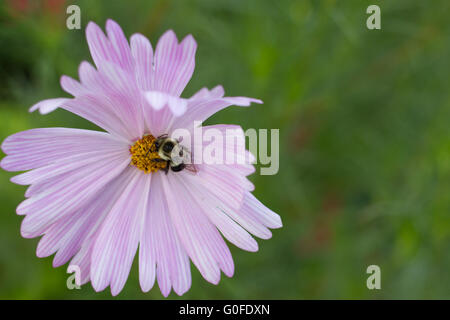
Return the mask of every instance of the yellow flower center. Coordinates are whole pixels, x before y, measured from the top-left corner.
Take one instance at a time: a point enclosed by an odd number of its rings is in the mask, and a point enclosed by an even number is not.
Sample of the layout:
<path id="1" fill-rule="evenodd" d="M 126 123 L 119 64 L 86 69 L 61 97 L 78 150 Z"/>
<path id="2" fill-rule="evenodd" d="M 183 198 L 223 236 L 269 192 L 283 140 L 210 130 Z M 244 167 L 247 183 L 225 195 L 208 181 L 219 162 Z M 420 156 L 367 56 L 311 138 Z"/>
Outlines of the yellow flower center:
<path id="1" fill-rule="evenodd" d="M 133 146 L 130 147 L 131 159 L 131 164 L 142 170 L 146 173 L 156 172 L 160 169 L 164 169 L 167 165 L 166 161 L 164 161 L 159 157 L 157 149 L 155 145 L 156 140 L 154 136 L 150 135 L 146 135 L 140 139 L 135 142 Z"/>

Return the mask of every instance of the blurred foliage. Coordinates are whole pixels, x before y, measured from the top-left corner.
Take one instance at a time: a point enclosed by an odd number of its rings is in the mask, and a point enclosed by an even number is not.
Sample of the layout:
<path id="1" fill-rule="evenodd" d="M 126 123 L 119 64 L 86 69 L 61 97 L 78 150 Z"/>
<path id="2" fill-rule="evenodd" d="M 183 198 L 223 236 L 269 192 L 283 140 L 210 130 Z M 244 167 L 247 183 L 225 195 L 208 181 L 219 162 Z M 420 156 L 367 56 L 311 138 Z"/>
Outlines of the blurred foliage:
<path id="1" fill-rule="evenodd" d="M 235 123 L 247 128 L 280 128 L 280 172 L 273 176 L 252 175 L 257 197 L 282 216 L 284 227 L 274 231 L 271 241 L 259 240 L 259 253 L 248 253 L 232 247 L 236 270 L 233 278 L 223 277 L 218 287 L 207 283 L 193 266 L 193 288 L 181 298 L 204 299 L 284 299 L 341 298 L 361 299 L 450 298 L 450 97 L 449 92 L 450 48 L 449 1 L 404 0 L 388 1 L 286 0 L 280 1 L 242 0 L 150 1 L 52 1 L 2 0 L 0 4 L 0 140 L 17 131 L 38 127 L 58 126 L 96 128 L 84 120 L 61 110 L 45 116 L 26 113 L 29 106 L 42 99 L 67 95 L 59 88 L 59 77 L 64 73 L 76 78 L 78 63 L 90 58 L 83 30 L 67 30 L 65 23 L 67 5 L 76 3 L 81 9 L 83 29 L 91 19 L 103 27 L 107 17 L 116 20 L 128 36 L 135 32 L 143 33 L 154 43 L 166 29 L 174 29 L 180 39 L 191 32 L 199 44 L 194 75 L 183 96 L 188 97 L 203 86 L 224 85 L 228 95 L 244 95 L 261 98 L 265 104 L 246 108 L 229 108 L 212 117 L 207 123 Z M 33 298 L 111 298 L 109 290 L 96 294 L 89 283 L 73 292 L 67 289 L 65 267 L 51 268 L 52 257 L 39 259 L 34 255 L 38 239 L 23 239 L 20 235 L 21 217 L 15 215 L 15 207 L 22 201 L 25 188 L 7 181 L 15 174 L 0 171 L 0 298 L 24 299 Z M 139 289 L 136 261 L 127 283 L 119 298 L 157 299 L 162 297 L 157 287 L 145 295 Z M 380 265 L 382 272 L 382 290 L 366 289 L 366 267 L 372 264 Z M 382 30 L 367 30 L 366 7 L 375 2 L 381 7 Z M 169 298 L 179 298 L 172 292 Z"/>

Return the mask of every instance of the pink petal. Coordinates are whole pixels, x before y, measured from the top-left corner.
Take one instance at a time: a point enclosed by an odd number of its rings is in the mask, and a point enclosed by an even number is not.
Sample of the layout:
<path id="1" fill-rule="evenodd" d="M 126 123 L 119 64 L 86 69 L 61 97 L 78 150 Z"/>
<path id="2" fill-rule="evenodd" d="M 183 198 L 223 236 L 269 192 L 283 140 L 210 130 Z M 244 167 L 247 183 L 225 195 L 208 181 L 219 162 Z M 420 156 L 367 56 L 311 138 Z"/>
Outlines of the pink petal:
<path id="1" fill-rule="evenodd" d="M 104 151 L 123 150 L 126 145 L 124 142 L 120 141 L 108 134 L 103 132 L 78 129 L 58 128 L 42 128 L 38 129 L 33 129 L 17 133 L 10 136 L 5 139 L 2 144 L 2 149 L 7 155 L 1 162 L 1 167 L 8 171 L 22 171 L 42 167 L 67 156 L 94 151 Z"/>
<path id="2" fill-rule="evenodd" d="M 207 188 L 202 188 L 192 181 L 189 176 L 185 176 L 185 179 L 180 179 L 184 186 L 185 192 L 189 193 L 192 200 L 196 202 L 212 223 L 218 228 L 225 238 L 241 249 L 254 252 L 258 250 L 258 243 L 238 224 L 227 215 L 225 210 L 222 210 L 218 205 L 219 203 L 215 201 L 204 192 Z"/>
<path id="3" fill-rule="evenodd" d="M 170 292 L 172 285 L 176 294 L 181 295 L 187 291 L 191 285 L 191 277 L 189 261 L 188 257 L 171 222 L 161 180 L 161 174 L 153 174 L 150 190 L 150 194 L 148 210 L 146 214 L 145 221 L 141 236 L 140 245 L 139 263 L 140 281 L 141 287 L 144 292 L 150 290 L 154 283 L 155 275 L 157 275 L 159 286 L 163 295 L 167 297 Z"/>
<path id="4" fill-rule="evenodd" d="M 182 128 L 191 129 L 193 126 L 195 121 L 203 122 L 211 116 L 221 110 L 232 105 L 243 106 L 249 106 L 252 102 L 257 103 L 262 103 L 262 101 L 258 99 L 243 97 L 218 97 L 218 93 L 222 93 L 220 89 L 210 93 L 207 97 L 205 92 L 193 97 L 195 98 L 188 99 L 187 110 L 186 114 L 182 117 L 176 118 L 171 129 Z"/>
<path id="5" fill-rule="evenodd" d="M 132 169 L 128 168 L 117 177 L 99 191 L 97 196 L 80 209 L 68 216 L 60 219 L 46 230 L 37 247 L 37 257 L 46 257 L 56 252 L 53 264 L 56 267 L 65 263 L 78 252 L 86 239 L 90 242 L 89 237 L 94 234 L 102 223 L 106 215 L 111 209 L 116 200 L 124 190 L 129 183 L 132 177 L 130 173 Z"/>
<path id="6" fill-rule="evenodd" d="M 121 69 L 107 62 L 102 62 L 101 81 L 106 96 L 111 98 L 110 102 L 112 107 L 117 115 L 126 125 L 135 137 L 142 137 L 144 130 L 144 125 L 142 111 L 141 101 L 140 97 L 141 93 L 135 83 L 134 78 L 131 77 Z"/>
<path id="7" fill-rule="evenodd" d="M 64 104 L 62 108 L 83 118 L 93 123 L 107 131 L 116 137 L 129 141 L 135 138 L 135 134 L 129 130 L 128 126 L 112 111 L 111 106 L 113 104 L 111 99 L 106 96 L 102 96 L 101 94 L 86 94 L 86 95 L 78 97 Z"/>
<path id="8" fill-rule="evenodd" d="M 202 165 L 198 170 L 197 175 L 190 177 L 194 183 L 202 185 L 207 188 L 220 199 L 221 199 L 231 207 L 237 209 L 241 207 L 244 196 L 246 190 L 240 181 L 244 181 L 244 177 L 234 174 L 231 170 L 227 170 L 225 166 L 219 165 Z"/>
<path id="9" fill-rule="evenodd" d="M 134 60 L 135 66 L 135 75 L 137 83 L 141 90 L 146 91 L 151 90 L 152 86 L 152 70 L 153 50 L 151 45 L 148 39 L 144 36 L 140 34 L 134 34 L 131 38 L 130 42 L 131 44 L 131 52 Z"/>
<path id="10" fill-rule="evenodd" d="M 210 90 L 205 87 L 201 89 L 193 95 L 193 96 L 189 99 L 193 101 L 196 100 L 208 100 L 218 98 L 222 98 L 224 94 L 224 91 L 223 86 L 219 85 Z"/>
<path id="11" fill-rule="evenodd" d="M 81 278 L 80 285 L 83 285 L 90 281 L 90 274 L 91 262 L 90 258 L 92 253 L 92 248 L 95 241 L 86 241 L 82 245 L 81 249 L 77 253 L 72 259 L 69 264 L 67 270 L 70 268 L 75 267 L 79 268 L 81 274 Z"/>
<path id="12" fill-rule="evenodd" d="M 244 201 L 243 205 L 240 211 L 240 214 L 256 221 L 257 221 L 266 226 L 273 229 L 282 227 L 282 222 L 280 216 L 265 206 L 249 192 L 246 192 Z"/>
<path id="13" fill-rule="evenodd" d="M 108 19 L 106 23 L 106 31 L 112 47 L 115 52 L 119 58 L 119 64 L 121 68 L 130 73 L 132 73 L 133 69 L 133 60 L 131 55 L 131 51 L 127 40 L 121 28 L 114 20 Z"/>
<path id="14" fill-rule="evenodd" d="M 187 105 L 187 100 L 179 97 L 172 96 L 163 92 L 155 91 L 145 91 L 145 96 L 148 102 L 155 110 L 161 110 L 164 106 L 168 105 L 174 116 L 180 116 L 186 111 Z"/>
<path id="15" fill-rule="evenodd" d="M 145 97 L 147 104 L 144 108 L 144 115 L 149 131 L 155 136 L 168 133 L 168 129 L 175 118 L 182 115 L 186 110 L 187 102 L 185 99 L 169 95 L 159 91 L 145 91 Z"/>
<path id="16" fill-rule="evenodd" d="M 146 175 L 136 169 L 133 171 L 134 178 L 127 186 L 109 213 L 100 229 L 93 248 L 91 260 L 91 281 L 93 286 L 96 291 L 100 291 L 110 285 L 112 295 L 117 295 L 122 289 L 128 277 L 132 262 L 137 250 L 141 228 L 147 204 L 150 181 Z"/>
<path id="17" fill-rule="evenodd" d="M 161 109 L 167 104 L 169 96 L 163 92 L 157 91 L 149 91 L 145 93 L 145 96 L 150 105 L 156 110 L 160 110 Z"/>
<path id="18" fill-rule="evenodd" d="M 67 173 L 66 172 L 64 173 L 56 176 L 47 180 L 36 183 L 29 186 L 25 193 L 25 197 L 29 198 L 44 191 L 62 179 Z"/>
<path id="19" fill-rule="evenodd" d="M 32 170 L 13 177 L 11 180 L 14 183 L 24 185 L 28 185 L 42 182 L 55 177 L 55 176 L 59 176 L 86 166 L 87 165 L 107 160 L 108 158 L 112 158 L 121 154 L 126 157 L 127 152 L 119 151 L 107 153 L 103 151 L 96 151 L 73 155 L 61 158 L 49 165 Z"/>
<path id="20" fill-rule="evenodd" d="M 176 36 L 172 30 L 170 30 L 162 35 L 157 44 L 155 52 L 155 69 L 153 86 L 153 90 L 165 92 L 175 96 L 179 96 L 189 81 L 193 73 L 195 65 L 195 55 L 197 44 L 191 35 L 186 36 L 179 45 Z"/>
<path id="21" fill-rule="evenodd" d="M 61 85 L 63 89 L 76 97 L 61 107 L 88 120 L 101 127 L 111 133 L 117 135 L 122 136 L 128 139 L 133 139 L 142 136 L 144 129 L 144 123 L 141 102 L 142 100 L 141 93 L 135 82 L 134 76 L 127 73 L 120 67 L 106 61 L 99 61 L 98 64 L 102 67 L 101 71 L 97 71 L 94 67 L 87 62 L 81 62 L 79 69 L 80 83 L 69 77 L 65 76 L 61 77 Z"/>
<path id="22" fill-rule="evenodd" d="M 120 59 L 116 51 L 109 40 L 105 35 L 98 25 L 92 22 L 89 22 L 86 28 L 86 36 L 88 44 L 91 54 L 92 58 L 97 66 L 100 67 L 101 62 L 106 61 L 120 65 Z"/>
<path id="23" fill-rule="evenodd" d="M 55 110 L 59 107 L 64 103 L 70 100 L 71 99 L 63 98 L 56 98 L 52 99 L 49 99 L 41 101 L 30 107 L 29 112 L 32 112 L 38 109 L 41 114 L 47 114 Z"/>
<path id="24" fill-rule="evenodd" d="M 27 215 L 22 223 L 21 230 L 22 236 L 30 238 L 40 235 L 46 228 L 59 219 L 72 213 L 83 206 L 88 201 L 104 186 L 125 169 L 129 164 L 129 158 L 121 155 L 95 164 L 88 165 L 70 173 L 66 174 L 64 178 L 45 191 L 23 201 L 17 208 L 17 213 Z"/>
<path id="25" fill-rule="evenodd" d="M 128 167 L 115 179 L 111 183 L 104 187 L 105 190 L 105 194 L 99 192 L 100 196 L 99 200 L 93 199 L 93 202 L 97 202 L 99 208 L 104 207 L 101 211 L 100 215 L 95 224 L 88 226 L 89 232 L 86 236 L 78 251 L 70 262 L 69 266 L 75 266 L 79 268 L 81 273 L 81 284 L 85 284 L 90 280 L 91 264 L 91 256 L 98 230 L 101 226 L 107 214 L 111 211 L 112 207 L 128 185 L 133 177 L 132 172 L 136 169 Z"/>
<path id="26" fill-rule="evenodd" d="M 168 104 L 170 109 L 174 115 L 174 116 L 178 117 L 182 115 L 186 112 L 187 104 L 187 103 L 186 99 L 179 98 L 174 96 L 169 96 L 168 100 Z"/>
<path id="27" fill-rule="evenodd" d="M 68 76 L 64 75 L 60 77 L 60 84 L 63 90 L 75 97 L 80 96 L 89 92 L 81 83 L 74 79 Z"/>
<path id="28" fill-rule="evenodd" d="M 198 186 L 198 194 L 202 194 L 208 201 L 212 207 L 220 210 L 220 212 L 228 216 L 245 229 L 252 234 L 260 238 L 265 239 L 269 239 L 272 235 L 270 231 L 253 212 L 254 211 L 248 208 L 248 204 L 246 204 L 246 200 L 247 194 L 245 195 L 244 202 L 241 208 L 237 210 L 230 207 L 226 201 L 226 199 L 220 198 L 209 189 L 203 186 Z M 186 177 L 186 179 L 190 179 L 190 177 Z"/>
<path id="29" fill-rule="evenodd" d="M 201 209 L 187 196 L 185 191 L 181 184 L 180 177 L 175 175 L 162 176 L 163 184 L 171 220 L 187 253 L 202 275 L 206 280 L 217 285 L 220 279 L 220 269 L 222 269 L 227 276 L 231 276 L 234 271 L 234 266 L 230 251 L 215 227 L 201 211 Z"/>
<path id="30" fill-rule="evenodd" d="M 212 125 L 210 126 L 202 126 L 202 130 L 203 134 L 209 130 L 219 131 L 223 140 L 223 147 L 222 151 L 223 159 L 223 163 L 227 165 L 231 165 L 235 168 L 242 166 L 242 170 L 251 171 L 252 164 L 255 162 L 255 157 L 245 148 L 246 140 L 245 133 L 241 127 L 236 125 Z M 201 141 L 204 149 L 210 142 L 208 141 Z M 194 145 L 192 150 L 195 150 Z"/>

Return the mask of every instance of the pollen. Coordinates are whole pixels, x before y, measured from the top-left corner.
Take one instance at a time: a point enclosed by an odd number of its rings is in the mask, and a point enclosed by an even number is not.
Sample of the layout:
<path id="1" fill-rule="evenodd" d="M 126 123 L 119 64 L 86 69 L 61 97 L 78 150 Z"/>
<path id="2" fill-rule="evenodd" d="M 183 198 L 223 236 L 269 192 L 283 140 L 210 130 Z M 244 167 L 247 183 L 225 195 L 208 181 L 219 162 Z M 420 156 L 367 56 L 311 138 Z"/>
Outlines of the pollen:
<path id="1" fill-rule="evenodd" d="M 135 166 L 146 173 L 156 172 L 160 169 L 166 168 L 167 164 L 164 160 L 159 157 L 155 143 L 156 140 L 154 136 L 150 135 L 146 135 L 138 140 L 130 147 L 131 161 L 131 165 Z"/>

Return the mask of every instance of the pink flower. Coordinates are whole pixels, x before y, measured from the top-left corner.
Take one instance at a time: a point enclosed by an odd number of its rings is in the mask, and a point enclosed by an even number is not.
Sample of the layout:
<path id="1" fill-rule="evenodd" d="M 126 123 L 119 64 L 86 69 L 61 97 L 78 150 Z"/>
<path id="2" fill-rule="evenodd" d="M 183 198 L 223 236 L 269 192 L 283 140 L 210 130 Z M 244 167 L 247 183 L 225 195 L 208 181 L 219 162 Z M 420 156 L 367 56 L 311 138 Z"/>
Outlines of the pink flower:
<path id="1" fill-rule="evenodd" d="M 5 139 L 1 147 L 7 155 L 1 162 L 2 168 L 9 171 L 28 171 L 11 178 L 12 182 L 23 185 L 30 185 L 25 194 L 26 198 L 17 208 L 17 214 L 25 216 L 21 228 L 22 237 L 29 238 L 42 236 L 37 248 L 37 257 L 46 257 L 55 253 L 53 266 L 61 266 L 70 260 L 69 266 L 77 266 L 81 272 L 81 284 L 91 281 L 96 292 L 110 286 L 112 294 L 116 295 L 123 289 L 139 245 L 139 279 L 142 290 L 146 292 L 152 288 L 156 278 L 163 296 L 167 296 L 172 288 L 180 296 L 191 287 L 190 259 L 206 280 L 215 284 L 219 283 L 221 270 L 229 277 L 233 276 L 234 266 L 230 252 L 222 236 L 243 250 L 258 251 L 258 245 L 249 233 L 263 239 L 272 237 L 269 229 L 282 227 L 280 217 L 262 204 L 251 193 L 253 186 L 245 177 L 255 171 L 252 164 L 197 164 L 194 173 L 187 170 L 163 172 L 171 163 L 162 160 L 156 149 L 156 138 L 180 128 L 194 129 L 193 122 L 205 120 L 216 112 L 231 105 L 249 106 L 251 102 L 261 103 L 260 100 L 242 97 L 224 97 L 223 87 L 218 86 L 211 90 L 204 88 L 188 99 L 179 97 L 194 72 L 196 42 L 190 34 L 179 44 L 174 32 L 168 31 L 160 39 L 154 52 L 147 38 L 135 33 L 128 42 L 118 24 L 108 19 L 106 25 L 107 37 L 97 25 L 91 22 L 86 29 L 87 40 L 96 68 L 87 62 L 82 62 L 79 68 L 80 82 L 62 75 L 61 87 L 75 98 L 56 98 L 42 101 L 30 108 L 45 113 L 61 108 L 83 117 L 102 128 L 107 132 L 62 128 L 33 129 L 17 133 Z M 241 128 L 237 126 L 208 126 L 223 132 L 228 128 Z M 236 155 L 250 158 L 249 153 Z"/>

